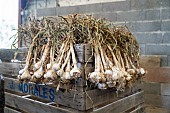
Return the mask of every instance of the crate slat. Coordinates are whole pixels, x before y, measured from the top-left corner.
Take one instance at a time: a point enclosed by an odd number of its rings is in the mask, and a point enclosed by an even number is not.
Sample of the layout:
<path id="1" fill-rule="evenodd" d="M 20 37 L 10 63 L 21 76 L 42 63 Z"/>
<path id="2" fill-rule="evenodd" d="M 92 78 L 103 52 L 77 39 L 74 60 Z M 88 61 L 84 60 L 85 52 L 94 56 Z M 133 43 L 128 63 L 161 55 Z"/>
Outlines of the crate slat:
<path id="1" fill-rule="evenodd" d="M 126 111 L 124 110 L 128 110 L 128 109 L 138 105 L 144 102 L 143 97 L 143 93 L 145 92 L 141 91 L 139 92 L 138 92 L 134 94 L 128 96 L 114 102 L 105 106 L 104 106 L 104 109 L 102 109 L 103 107 L 101 107 L 100 109 L 94 110 L 94 113 L 120 113 Z"/>
<path id="2" fill-rule="evenodd" d="M 138 82 L 134 83 L 132 88 L 126 88 L 125 91 L 116 93 L 116 90 L 114 89 L 101 90 L 97 89 L 87 91 L 87 95 L 85 95 L 86 99 L 85 98 L 86 102 L 86 109 L 89 109 L 93 107 L 93 106 L 97 106 L 106 102 L 117 100 L 120 98 L 125 97 L 127 95 L 133 94 L 134 93 L 140 89 L 141 89 L 142 85 L 139 82 L 141 81 L 136 81 Z"/>
<path id="3" fill-rule="evenodd" d="M 4 62 L 0 63 L 0 74 L 7 75 L 16 75 L 14 76 L 18 75 L 19 70 L 23 68 L 25 65 L 26 64 L 14 63 L 13 63 Z"/>
<path id="4" fill-rule="evenodd" d="M 133 110 L 129 113 L 146 113 L 144 112 L 145 110 L 145 109 L 144 105 L 140 105 L 138 106 Z M 125 113 L 127 113 L 126 111 Z"/>
<path id="5" fill-rule="evenodd" d="M 4 113 L 23 113 L 21 112 L 16 110 L 8 107 L 5 107 L 4 109 Z"/>
<path id="6" fill-rule="evenodd" d="M 64 113 L 71 113 L 71 112 L 65 109 L 59 108 L 60 107 L 56 107 L 49 105 L 45 105 L 47 104 L 38 101 L 27 98 L 23 98 L 20 96 L 14 94 L 8 93 L 6 91 L 5 96 L 5 100 L 6 98 L 5 104 L 11 106 L 15 108 L 20 109 L 29 113 L 45 113 L 49 112 L 50 113 L 57 113 L 55 112 Z"/>
<path id="7" fill-rule="evenodd" d="M 84 98 L 84 93 L 80 91 L 70 90 L 69 92 L 65 92 L 65 90 L 60 90 L 57 92 L 56 93 L 56 88 L 51 86 L 39 84 L 31 83 L 22 83 L 20 82 L 16 79 L 12 78 L 4 77 L 5 81 L 5 88 L 6 90 L 15 92 L 19 93 L 32 95 L 45 100 L 50 100 L 48 101 L 59 103 L 59 104 L 74 108 L 79 110 L 83 110 L 85 109 L 85 105 L 83 104 Z"/>

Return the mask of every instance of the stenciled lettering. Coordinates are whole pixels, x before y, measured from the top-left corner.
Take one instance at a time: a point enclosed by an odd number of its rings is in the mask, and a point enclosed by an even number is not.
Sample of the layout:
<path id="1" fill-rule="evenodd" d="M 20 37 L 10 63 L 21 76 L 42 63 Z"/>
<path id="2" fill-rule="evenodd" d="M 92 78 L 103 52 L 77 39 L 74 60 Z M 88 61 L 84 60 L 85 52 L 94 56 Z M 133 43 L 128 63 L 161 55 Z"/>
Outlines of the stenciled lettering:
<path id="1" fill-rule="evenodd" d="M 49 94 L 49 98 L 51 101 L 55 101 L 55 92 L 54 94 L 55 90 L 52 88 L 49 89 L 50 96 Z"/>

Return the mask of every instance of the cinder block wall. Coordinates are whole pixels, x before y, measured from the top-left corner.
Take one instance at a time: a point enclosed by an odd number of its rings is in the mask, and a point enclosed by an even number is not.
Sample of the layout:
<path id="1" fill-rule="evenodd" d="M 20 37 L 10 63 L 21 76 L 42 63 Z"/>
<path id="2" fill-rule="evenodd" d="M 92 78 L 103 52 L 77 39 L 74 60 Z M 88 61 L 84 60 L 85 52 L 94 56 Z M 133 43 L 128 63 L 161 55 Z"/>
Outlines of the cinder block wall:
<path id="1" fill-rule="evenodd" d="M 31 2 L 28 5 L 27 11 L 29 12 L 28 15 L 33 16 L 39 17 L 46 16 L 50 16 L 65 15 L 77 13 L 84 14 L 92 14 L 96 17 L 98 18 L 103 17 L 108 19 L 114 23 L 115 25 L 120 24 L 126 25 L 134 34 L 137 38 L 138 41 L 140 45 L 142 55 L 167 55 L 166 57 L 162 57 L 163 62 L 164 61 L 161 66 L 170 66 L 170 0 L 130 0 L 114 2 L 104 3 L 89 4 L 85 5 L 71 6 L 65 6 L 63 7 L 58 4 L 57 0 L 35 0 Z"/>

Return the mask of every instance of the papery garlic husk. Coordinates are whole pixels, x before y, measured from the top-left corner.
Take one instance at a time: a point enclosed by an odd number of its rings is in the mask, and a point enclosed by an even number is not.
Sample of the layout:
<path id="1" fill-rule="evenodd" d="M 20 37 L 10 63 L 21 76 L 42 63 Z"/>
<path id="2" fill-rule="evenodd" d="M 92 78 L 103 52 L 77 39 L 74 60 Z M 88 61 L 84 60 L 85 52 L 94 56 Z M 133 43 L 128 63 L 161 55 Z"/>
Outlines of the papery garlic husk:
<path id="1" fill-rule="evenodd" d="M 127 81 L 130 81 L 132 79 L 132 75 L 128 74 L 127 74 L 125 78 L 126 78 Z"/>
<path id="2" fill-rule="evenodd" d="M 89 78 L 92 83 L 99 83 L 101 80 L 100 72 L 93 72 L 89 74 Z"/>
<path id="3" fill-rule="evenodd" d="M 24 67 L 23 70 L 22 68 L 19 72 L 19 75 L 22 75 L 24 73 L 25 69 Z"/>
<path id="4" fill-rule="evenodd" d="M 107 84 L 109 88 L 112 88 L 116 86 L 116 81 L 110 81 L 105 83 Z"/>
<path id="5" fill-rule="evenodd" d="M 55 63 L 52 68 L 53 70 L 58 71 L 60 69 L 61 63 Z"/>
<path id="6" fill-rule="evenodd" d="M 98 88 L 99 89 L 107 89 L 107 87 L 106 83 L 99 83 L 97 84 Z"/>
<path id="7" fill-rule="evenodd" d="M 67 81 L 71 79 L 70 73 L 68 72 L 64 72 L 62 76 L 61 75 L 61 79 L 64 83 L 68 83 L 70 81 Z"/>
<path id="8" fill-rule="evenodd" d="M 31 77 L 30 81 L 33 82 L 37 82 L 38 80 L 35 76 L 31 76 Z"/>
<path id="9" fill-rule="evenodd" d="M 36 72 L 35 71 L 33 77 L 34 75 L 37 79 L 42 77 L 44 73 L 43 67 L 41 66 Z"/>
<path id="10" fill-rule="evenodd" d="M 120 72 L 119 68 L 115 67 L 113 68 L 112 69 L 112 80 L 115 81 L 117 80 L 122 76 Z"/>
<path id="11" fill-rule="evenodd" d="M 144 68 L 139 68 L 139 71 L 141 75 L 145 75 L 146 72 L 145 72 Z"/>
<path id="12" fill-rule="evenodd" d="M 52 65 L 52 63 L 48 63 L 47 66 L 47 70 L 51 70 L 50 69 Z"/>
<path id="13" fill-rule="evenodd" d="M 64 71 L 65 70 L 61 69 L 57 71 L 57 75 L 60 76 L 62 76 L 64 72 Z"/>
<path id="14" fill-rule="evenodd" d="M 35 63 L 33 67 L 34 72 L 35 71 L 39 69 L 42 65 L 42 61 L 38 61 L 40 62 Z"/>
<path id="15" fill-rule="evenodd" d="M 75 67 L 70 71 L 70 76 L 74 78 L 77 78 L 81 76 L 81 72 L 79 68 L 77 66 L 73 66 Z"/>
<path id="16" fill-rule="evenodd" d="M 31 76 L 28 69 L 26 69 L 20 77 L 21 80 L 25 80 L 25 79 L 29 80 L 31 77 Z"/>
<path id="17" fill-rule="evenodd" d="M 55 71 L 56 70 L 49 70 L 45 73 L 47 74 L 44 74 L 44 78 L 49 80 L 53 80 L 57 79 L 57 75 Z"/>
<path id="18" fill-rule="evenodd" d="M 127 69 L 127 72 L 131 75 L 135 75 L 136 73 L 137 72 L 133 69 Z"/>

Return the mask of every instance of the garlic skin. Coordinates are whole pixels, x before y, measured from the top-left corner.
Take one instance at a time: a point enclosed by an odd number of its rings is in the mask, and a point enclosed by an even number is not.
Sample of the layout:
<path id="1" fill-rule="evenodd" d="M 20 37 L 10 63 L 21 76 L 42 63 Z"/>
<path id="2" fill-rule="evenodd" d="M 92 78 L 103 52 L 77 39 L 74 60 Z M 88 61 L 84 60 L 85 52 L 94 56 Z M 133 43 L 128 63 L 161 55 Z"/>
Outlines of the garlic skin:
<path id="1" fill-rule="evenodd" d="M 66 80 L 70 80 L 71 78 L 71 77 L 69 72 L 64 72 L 62 76 L 61 77 L 61 78 L 64 82 Z"/>
<path id="2" fill-rule="evenodd" d="M 74 78 L 77 78 L 81 76 L 81 72 L 79 68 L 77 66 L 73 66 L 75 67 L 70 71 L 70 76 Z"/>
<path id="3" fill-rule="evenodd" d="M 93 72 L 89 74 L 89 78 L 92 83 L 99 83 L 101 80 L 100 72 Z"/>
<path id="4" fill-rule="evenodd" d="M 42 65 L 42 61 L 38 61 L 40 62 L 35 63 L 33 69 L 34 71 L 38 70 L 41 66 Z"/>
<path id="5" fill-rule="evenodd" d="M 132 75 L 128 74 L 127 74 L 125 78 L 126 78 L 127 81 L 130 81 L 132 79 Z"/>
<path id="6" fill-rule="evenodd" d="M 31 77 L 31 76 L 28 70 L 26 69 L 20 77 L 21 80 L 25 80 L 25 79 L 29 80 Z"/>
<path id="7" fill-rule="evenodd" d="M 46 74 L 44 74 L 44 78 L 49 80 L 53 80 L 57 79 L 57 76 L 55 70 L 48 70 Z"/>
<path id="8" fill-rule="evenodd" d="M 57 75 L 61 77 L 63 75 L 64 71 L 65 70 L 61 69 L 57 71 Z"/>
<path id="9" fill-rule="evenodd" d="M 35 71 L 33 77 L 34 75 L 37 79 L 42 77 L 44 73 L 43 67 L 41 66 L 36 72 Z"/>
<path id="10" fill-rule="evenodd" d="M 22 69 L 19 71 L 19 75 L 22 75 L 24 73 L 25 69 L 26 68 Z"/>
<path id="11" fill-rule="evenodd" d="M 107 89 L 107 87 L 106 83 L 98 83 L 98 89 Z"/>
<path id="12" fill-rule="evenodd" d="M 144 75 L 146 73 L 144 69 L 145 68 L 139 68 L 139 71 L 141 75 Z"/>
<path id="13" fill-rule="evenodd" d="M 53 63 L 48 63 L 47 66 L 47 70 L 49 70 L 51 68 L 52 64 Z"/>
<path id="14" fill-rule="evenodd" d="M 61 63 L 55 63 L 52 68 L 53 70 L 58 71 L 60 69 Z"/>

